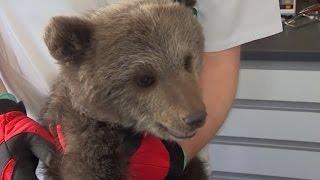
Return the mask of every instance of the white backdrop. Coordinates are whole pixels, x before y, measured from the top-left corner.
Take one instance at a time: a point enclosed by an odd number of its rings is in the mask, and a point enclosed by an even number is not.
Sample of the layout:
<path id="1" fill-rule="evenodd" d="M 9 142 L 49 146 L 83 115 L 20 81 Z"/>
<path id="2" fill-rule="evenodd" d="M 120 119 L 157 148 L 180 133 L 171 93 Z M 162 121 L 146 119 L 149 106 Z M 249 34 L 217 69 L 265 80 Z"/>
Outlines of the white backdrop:
<path id="1" fill-rule="evenodd" d="M 44 29 L 52 16 L 59 15 L 75 15 L 95 9 L 105 4 L 104 0 L 53 0 L 30 0 L 26 1 L 16 0 L 0 0 L 0 76 L 9 91 L 16 95 L 18 99 L 23 100 L 27 108 L 29 116 L 36 119 L 39 112 L 45 103 L 48 96 L 50 87 L 58 73 L 58 67 L 53 59 L 50 55 L 44 43 L 43 38 Z M 43 179 L 40 172 L 42 168 L 38 168 L 38 175 L 39 179 Z"/>
<path id="2" fill-rule="evenodd" d="M 73 15 L 92 10 L 102 5 L 104 1 L 79 0 L 30 0 L 26 1 L 16 0 L 0 0 L 0 75 L 9 91 L 14 93 L 20 99 L 24 101 L 27 107 L 29 115 L 36 118 L 41 108 L 45 102 L 49 92 L 49 88 L 57 74 L 59 67 L 55 64 L 55 60 L 51 57 L 43 41 L 43 32 L 46 25 L 52 16 L 59 15 Z"/>

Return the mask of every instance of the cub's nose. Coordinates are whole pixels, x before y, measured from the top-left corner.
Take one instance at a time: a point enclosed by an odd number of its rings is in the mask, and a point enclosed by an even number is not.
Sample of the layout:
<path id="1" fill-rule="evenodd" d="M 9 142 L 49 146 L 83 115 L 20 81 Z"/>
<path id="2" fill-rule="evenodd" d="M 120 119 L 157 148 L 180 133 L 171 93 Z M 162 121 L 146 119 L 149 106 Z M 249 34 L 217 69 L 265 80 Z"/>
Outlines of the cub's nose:
<path id="1" fill-rule="evenodd" d="M 205 120 L 205 119 L 207 115 L 206 111 L 199 111 L 192 113 L 185 118 L 183 119 L 187 125 L 188 125 L 194 128 L 198 128 L 202 126 L 204 124 Z"/>

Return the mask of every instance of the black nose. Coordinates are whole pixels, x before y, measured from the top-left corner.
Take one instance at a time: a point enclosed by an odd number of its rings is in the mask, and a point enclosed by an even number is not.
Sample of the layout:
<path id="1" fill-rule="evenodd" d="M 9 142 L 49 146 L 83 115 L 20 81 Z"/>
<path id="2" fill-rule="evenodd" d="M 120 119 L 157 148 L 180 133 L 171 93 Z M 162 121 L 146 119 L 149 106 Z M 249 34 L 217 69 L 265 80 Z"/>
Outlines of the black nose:
<path id="1" fill-rule="evenodd" d="M 185 121 L 187 125 L 197 128 L 202 126 L 204 124 L 207 113 L 204 111 L 198 111 L 196 112 L 191 114 L 185 118 L 184 117 L 184 121 Z"/>

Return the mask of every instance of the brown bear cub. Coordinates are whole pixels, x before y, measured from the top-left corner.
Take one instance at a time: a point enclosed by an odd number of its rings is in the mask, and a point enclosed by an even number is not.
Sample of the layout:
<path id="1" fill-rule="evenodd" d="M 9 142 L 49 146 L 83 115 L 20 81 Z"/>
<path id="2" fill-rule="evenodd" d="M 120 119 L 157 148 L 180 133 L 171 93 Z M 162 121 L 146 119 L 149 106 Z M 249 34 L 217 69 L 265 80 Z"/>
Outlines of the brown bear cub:
<path id="1" fill-rule="evenodd" d="M 49 126 L 60 123 L 66 144 L 63 154 L 53 158 L 52 166 L 48 170 L 53 179 L 74 180 L 109 180 L 128 179 L 127 167 L 128 157 L 127 150 L 123 142 L 128 129 L 133 132 L 145 132 L 167 140 L 179 140 L 192 137 L 198 128 L 204 124 L 206 114 L 198 83 L 198 76 L 204 41 L 201 27 L 192 13 L 191 7 L 195 5 L 195 0 L 188 1 L 160 0 L 127 0 L 101 9 L 82 17 L 54 17 L 46 29 L 45 36 L 45 42 L 51 54 L 60 64 L 60 73 L 54 86 L 43 117 Z M 186 170 L 184 179 L 206 179 L 200 160 L 194 160 Z"/>

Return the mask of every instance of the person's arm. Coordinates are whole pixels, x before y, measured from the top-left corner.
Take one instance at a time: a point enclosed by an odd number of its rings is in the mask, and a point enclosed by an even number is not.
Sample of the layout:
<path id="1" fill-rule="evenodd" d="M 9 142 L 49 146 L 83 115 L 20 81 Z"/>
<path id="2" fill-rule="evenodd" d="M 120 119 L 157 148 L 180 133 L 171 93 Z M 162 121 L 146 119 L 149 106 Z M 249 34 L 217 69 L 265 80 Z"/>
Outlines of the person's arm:
<path id="1" fill-rule="evenodd" d="M 207 116 L 205 125 L 201 128 L 193 138 L 187 140 L 181 141 L 179 143 L 186 154 L 189 160 L 195 156 L 205 145 L 207 145 L 217 132 L 225 120 L 227 116 L 235 97 L 238 82 L 238 78 L 240 59 L 240 46 L 218 52 L 204 53 L 203 60 L 202 70 L 200 76 L 200 85 L 202 89 L 203 96 L 203 100 L 206 106 Z"/>
<path id="2" fill-rule="evenodd" d="M 1 79 L 0 80 L 0 93 L 2 93 L 6 92 L 6 89 Z"/>

